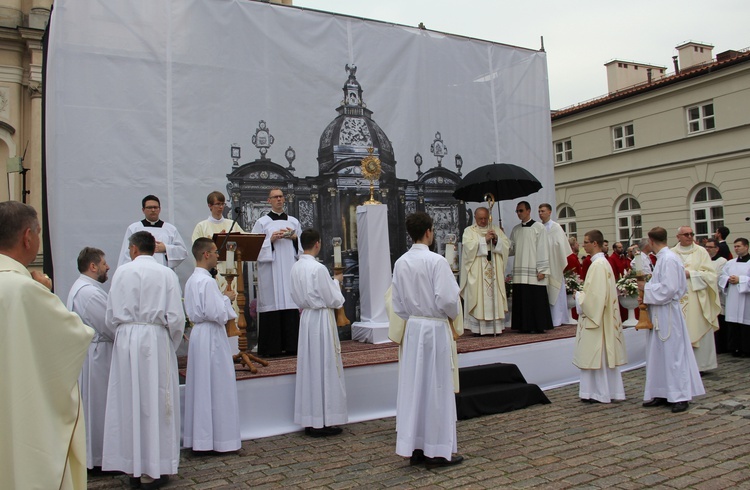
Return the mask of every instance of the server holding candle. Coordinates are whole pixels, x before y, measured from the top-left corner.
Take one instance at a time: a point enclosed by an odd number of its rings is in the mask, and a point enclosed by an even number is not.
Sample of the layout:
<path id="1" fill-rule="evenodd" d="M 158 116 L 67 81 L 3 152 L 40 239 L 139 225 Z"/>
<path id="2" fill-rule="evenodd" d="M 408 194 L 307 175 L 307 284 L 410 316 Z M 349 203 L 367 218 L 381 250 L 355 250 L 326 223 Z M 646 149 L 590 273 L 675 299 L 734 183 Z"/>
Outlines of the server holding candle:
<path id="1" fill-rule="evenodd" d="M 264 356 L 295 355 L 297 351 L 299 324 L 299 310 L 291 295 L 290 285 L 291 279 L 291 269 L 302 251 L 298 236 L 302 235 L 299 220 L 284 213 L 285 196 L 281 189 L 275 188 L 270 191 L 268 201 L 272 208 L 270 212 L 256 221 L 251 233 L 265 234 L 266 238 L 258 256 L 258 310 L 259 315 L 258 354 Z"/>

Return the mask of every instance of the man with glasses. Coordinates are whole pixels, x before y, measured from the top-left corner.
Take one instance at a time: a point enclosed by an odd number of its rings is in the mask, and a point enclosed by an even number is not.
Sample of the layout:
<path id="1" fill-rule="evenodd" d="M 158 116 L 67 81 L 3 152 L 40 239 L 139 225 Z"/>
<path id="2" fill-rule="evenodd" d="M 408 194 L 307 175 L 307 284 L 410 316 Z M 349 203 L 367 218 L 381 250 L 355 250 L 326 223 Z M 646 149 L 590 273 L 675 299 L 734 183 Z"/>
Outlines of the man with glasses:
<path id="1" fill-rule="evenodd" d="M 687 226 L 683 226 L 678 228 L 677 237 L 679 243 L 672 249 L 683 262 L 688 286 L 687 293 L 680 301 L 682 309 L 686 319 L 691 342 L 700 372 L 716 369 L 717 363 L 714 332 L 719 329 L 718 316 L 721 310 L 718 289 L 718 276 L 707 250 L 695 243 L 693 229 Z"/>
<path id="2" fill-rule="evenodd" d="M 118 267 L 131 261 L 129 251 L 129 237 L 138 231 L 146 231 L 152 234 L 156 240 L 156 249 L 153 258 L 160 264 L 175 269 L 187 256 L 187 250 L 183 240 L 175 226 L 169 223 L 162 221 L 159 217 L 161 209 L 159 198 L 153 195 L 148 195 L 142 199 L 142 210 L 144 214 L 144 219 L 131 224 L 127 229 L 124 238 L 119 257 Z"/>
<path id="3" fill-rule="evenodd" d="M 512 296 L 512 319 L 511 328 L 522 333 L 542 333 L 553 328 L 547 291 L 548 277 L 550 273 L 550 269 L 547 233 L 544 225 L 531 219 L 531 209 L 529 203 L 521 200 L 516 207 L 516 213 L 522 223 L 513 228 L 510 237 L 511 246 L 509 255 L 514 256 Z"/>
<path id="4" fill-rule="evenodd" d="M 285 196 L 280 188 L 272 188 L 269 193 L 268 201 L 271 206 L 271 211 L 257 220 L 252 230 L 252 234 L 264 234 L 266 237 L 258 257 L 258 354 L 264 356 L 295 355 L 297 351 L 299 324 L 299 307 L 292 299 L 290 286 L 291 280 L 291 269 L 302 251 L 299 241 L 301 228 L 298 220 L 284 212 Z"/>

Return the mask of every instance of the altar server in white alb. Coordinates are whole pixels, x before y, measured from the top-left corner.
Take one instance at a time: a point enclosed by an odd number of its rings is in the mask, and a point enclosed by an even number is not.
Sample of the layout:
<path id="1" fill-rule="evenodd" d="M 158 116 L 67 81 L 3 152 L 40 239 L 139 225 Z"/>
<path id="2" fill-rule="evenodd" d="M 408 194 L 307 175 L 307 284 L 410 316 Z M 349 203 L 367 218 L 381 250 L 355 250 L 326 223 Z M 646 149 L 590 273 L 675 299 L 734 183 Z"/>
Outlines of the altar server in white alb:
<path id="1" fill-rule="evenodd" d="M 460 321 L 451 326 L 450 322 L 461 314 L 459 287 L 445 258 L 428 250 L 434 239 L 432 219 L 426 213 L 418 212 L 406 217 L 406 229 L 414 244 L 411 249 L 397 260 L 394 267 L 392 285 L 392 311 L 406 322 L 404 331 L 395 337 L 401 340 L 401 353 L 399 363 L 396 422 L 397 437 L 396 454 L 409 458 L 412 465 L 424 463 L 428 469 L 460 463 L 464 457 L 457 455 L 456 414 L 455 393 L 459 389 L 453 377 L 456 369 L 454 336 L 464 333 Z"/>
<path id="2" fill-rule="evenodd" d="M 154 259 L 155 239 L 150 233 L 141 230 L 130 237 L 130 253 L 132 261 L 119 267 L 114 274 L 107 305 L 106 324 L 114 343 L 106 409 L 102 469 L 122 471 L 132 476 L 131 485 L 149 484 L 152 488 L 168 481 L 169 475 L 177 473 L 180 454 L 180 401 L 176 351 L 181 342 L 185 321 L 178 278 L 172 270 L 161 265 Z"/>
<path id="3" fill-rule="evenodd" d="M 235 451 L 241 448 L 238 400 L 234 365 L 225 326 L 228 320 L 238 318 L 231 304 L 237 294 L 230 290 L 222 293 L 209 271 L 217 265 L 218 253 L 216 244 L 209 238 L 199 238 L 193 243 L 192 251 L 197 267 L 185 285 L 185 309 L 188 317 L 194 324 L 190 336 L 186 377 L 183 445 L 196 451 L 215 451 L 220 452 Z"/>
<path id="4" fill-rule="evenodd" d="M 553 327 L 558 327 L 568 320 L 569 316 L 567 305 L 564 271 L 567 265 L 567 258 L 572 252 L 567 236 L 561 226 L 551 219 L 552 207 L 547 203 L 541 203 L 538 208 L 538 214 L 547 232 L 550 272 L 548 279 L 547 290 Z"/>
<path id="5" fill-rule="evenodd" d="M 687 292 L 687 285 L 683 263 L 677 255 L 668 248 L 667 241 L 667 233 L 664 228 L 656 227 L 647 232 L 651 248 L 657 255 L 657 262 L 650 280 L 646 283 L 639 281 L 639 289 L 644 289 L 644 297 L 638 300 L 649 306 L 649 314 L 654 327 L 649 333 L 649 339 L 646 356 L 646 376 L 643 407 L 654 407 L 671 404 L 673 413 L 685 411 L 693 397 L 705 394 L 680 302 Z"/>
<path id="6" fill-rule="evenodd" d="M 501 334 L 504 327 L 504 319 L 508 309 L 508 305 L 505 288 L 504 274 L 510 243 L 502 229 L 497 226 L 489 227 L 489 209 L 480 206 L 474 213 L 475 223 L 464 230 L 462 241 L 462 264 L 460 276 L 460 284 L 461 294 L 464 300 L 466 328 L 476 335 Z"/>
<path id="7" fill-rule="evenodd" d="M 719 286 L 724 290 L 725 298 L 725 319 L 729 330 L 728 349 L 734 357 L 750 357 L 750 257 L 748 240 L 744 238 L 739 238 L 734 241 L 734 247 L 736 258 L 729 260 L 725 265 L 719 279 Z"/>
<path id="8" fill-rule="evenodd" d="M 142 199 L 142 210 L 144 214 L 144 219 L 131 224 L 127 229 L 124 237 L 119 257 L 118 267 L 123 264 L 131 261 L 129 250 L 130 245 L 129 238 L 133 233 L 140 231 L 147 231 L 155 237 L 156 243 L 154 258 L 157 262 L 172 269 L 180 265 L 187 256 L 187 250 L 184 242 L 176 228 L 172 224 L 162 221 L 159 217 L 161 209 L 159 198 L 153 195 L 148 195 Z"/>
<path id="9" fill-rule="evenodd" d="M 621 374 L 618 366 L 627 364 L 626 351 L 622 329 L 616 285 L 611 265 L 602 252 L 603 236 L 599 230 L 593 230 L 585 233 L 583 246 L 587 254 L 591 256 L 591 263 L 583 287 L 583 291 L 576 292 L 575 298 L 578 315 L 578 323 L 573 363 L 581 370 L 579 394 L 582 401 L 592 403 L 609 403 L 613 400 L 625 400 L 625 392 Z"/>
<path id="10" fill-rule="evenodd" d="M 113 342 L 105 326 L 105 318 L 108 294 L 101 285 L 107 281 L 109 268 L 103 250 L 86 246 L 79 254 L 77 261 L 80 276 L 73 284 L 68 295 L 67 304 L 68 309 L 79 315 L 85 324 L 94 328 L 95 333 L 88 350 L 79 379 L 86 424 L 86 462 L 89 469 L 101 469 L 104 428 L 104 421 Z"/>
<path id="11" fill-rule="evenodd" d="M 299 325 L 299 311 L 298 306 L 291 297 L 290 278 L 291 269 L 301 253 L 299 239 L 301 228 L 298 220 L 284 212 L 285 197 L 282 189 L 274 188 L 269 193 L 268 201 L 271 206 L 271 211 L 257 220 L 251 233 L 267 235 L 257 258 L 258 266 L 258 354 L 264 356 L 295 355 L 297 350 Z"/>
<path id="12" fill-rule="evenodd" d="M 52 283 L 50 278 L 38 271 L 30 271 L 26 268 L 36 259 L 39 248 L 41 228 L 34 207 L 15 201 L 0 202 L 0 487 L 4 489 L 85 489 L 87 476 L 85 467 L 86 451 L 85 430 L 78 378 L 94 330 L 83 324 L 79 316 L 67 310 L 58 297 L 51 292 Z"/>
<path id="13" fill-rule="evenodd" d="M 707 249 L 695 244 L 693 229 L 687 225 L 679 228 L 676 237 L 679 243 L 672 249 L 683 262 L 688 288 L 687 294 L 681 301 L 683 311 L 698 367 L 701 372 L 717 368 L 717 358 L 714 332 L 719 329 L 718 316 L 721 312 L 721 306 L 718 288 L 718 275 Z"/>
<path id="14" fill-rule="evenodd" d="M 320 234 L 316 230 L 308 229 L 301 233 L 300 241 L 304 252 L 291 269 L 291 294 L 294 301 L 302 308 L 297 355 L 294 422 L 304 427 L 306 435 L 317 437 L 339 434 L 343 430 L 335 425 L 348 423 L 347 401 L 337 324 L 335 320 L 334 310 L 344 305 L 344 298 L 340 289 L 340 282 L 343 278 L 332 279 L 326 267 L 316 260 L 321 247 Z"/>

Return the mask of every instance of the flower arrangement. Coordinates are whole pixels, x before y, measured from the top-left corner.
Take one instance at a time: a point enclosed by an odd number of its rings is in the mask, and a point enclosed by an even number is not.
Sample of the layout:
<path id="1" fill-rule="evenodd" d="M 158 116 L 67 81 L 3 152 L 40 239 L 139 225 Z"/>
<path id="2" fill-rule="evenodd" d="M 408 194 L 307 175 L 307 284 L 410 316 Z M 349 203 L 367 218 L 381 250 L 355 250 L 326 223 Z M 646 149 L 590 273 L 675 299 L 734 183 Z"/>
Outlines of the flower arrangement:
<path id="1" fill-rule="evenodd" d="M 635 272 L 634 270 L 630 270 L 627 274 L 622 276 L 621 278 L 617 280 L 616 285 L 617 291 L 619 296 L 638 296 L 638 287 Z"/>
<path id="2" fill-rule="evenodd" d="M 564 271 L 564 275 L 566 294 L 570 295 L 582 290 L 582 281 L 580 277 L 576 272 L 572 270 Z"/>

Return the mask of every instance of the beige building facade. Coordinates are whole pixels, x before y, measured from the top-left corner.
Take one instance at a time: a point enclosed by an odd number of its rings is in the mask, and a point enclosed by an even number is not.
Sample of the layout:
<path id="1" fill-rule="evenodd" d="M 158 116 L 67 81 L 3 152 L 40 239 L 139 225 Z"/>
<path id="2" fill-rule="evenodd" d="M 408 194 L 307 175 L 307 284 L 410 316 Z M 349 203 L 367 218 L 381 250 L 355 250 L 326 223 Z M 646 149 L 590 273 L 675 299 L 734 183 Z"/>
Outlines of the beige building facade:
<path id="1" fill-rule="evenodd" d="M 656 225 L 668 229 L 671 244 L 678 226 L 691 225 L 699 238 L 712 235 L 718 226 L 727 226 L 731 231 L 728 241 L 741 236 L 750 237 L 750 163 L 750 51 L 729 51 L 712 58 L 710 44 L 689 42 L 677 47 L 680 65 L 674 74 L 656 76 L 656 65 L 640 65 L 653 68 L 652 78 L 629 88 L 610 83 L 610 95 L 552 113 L 552 127 L 558 219 L 569 235 L 578 235 L 579 239 L 590 229 L 600 229 L 609 241 L 635 242 Z"/>

